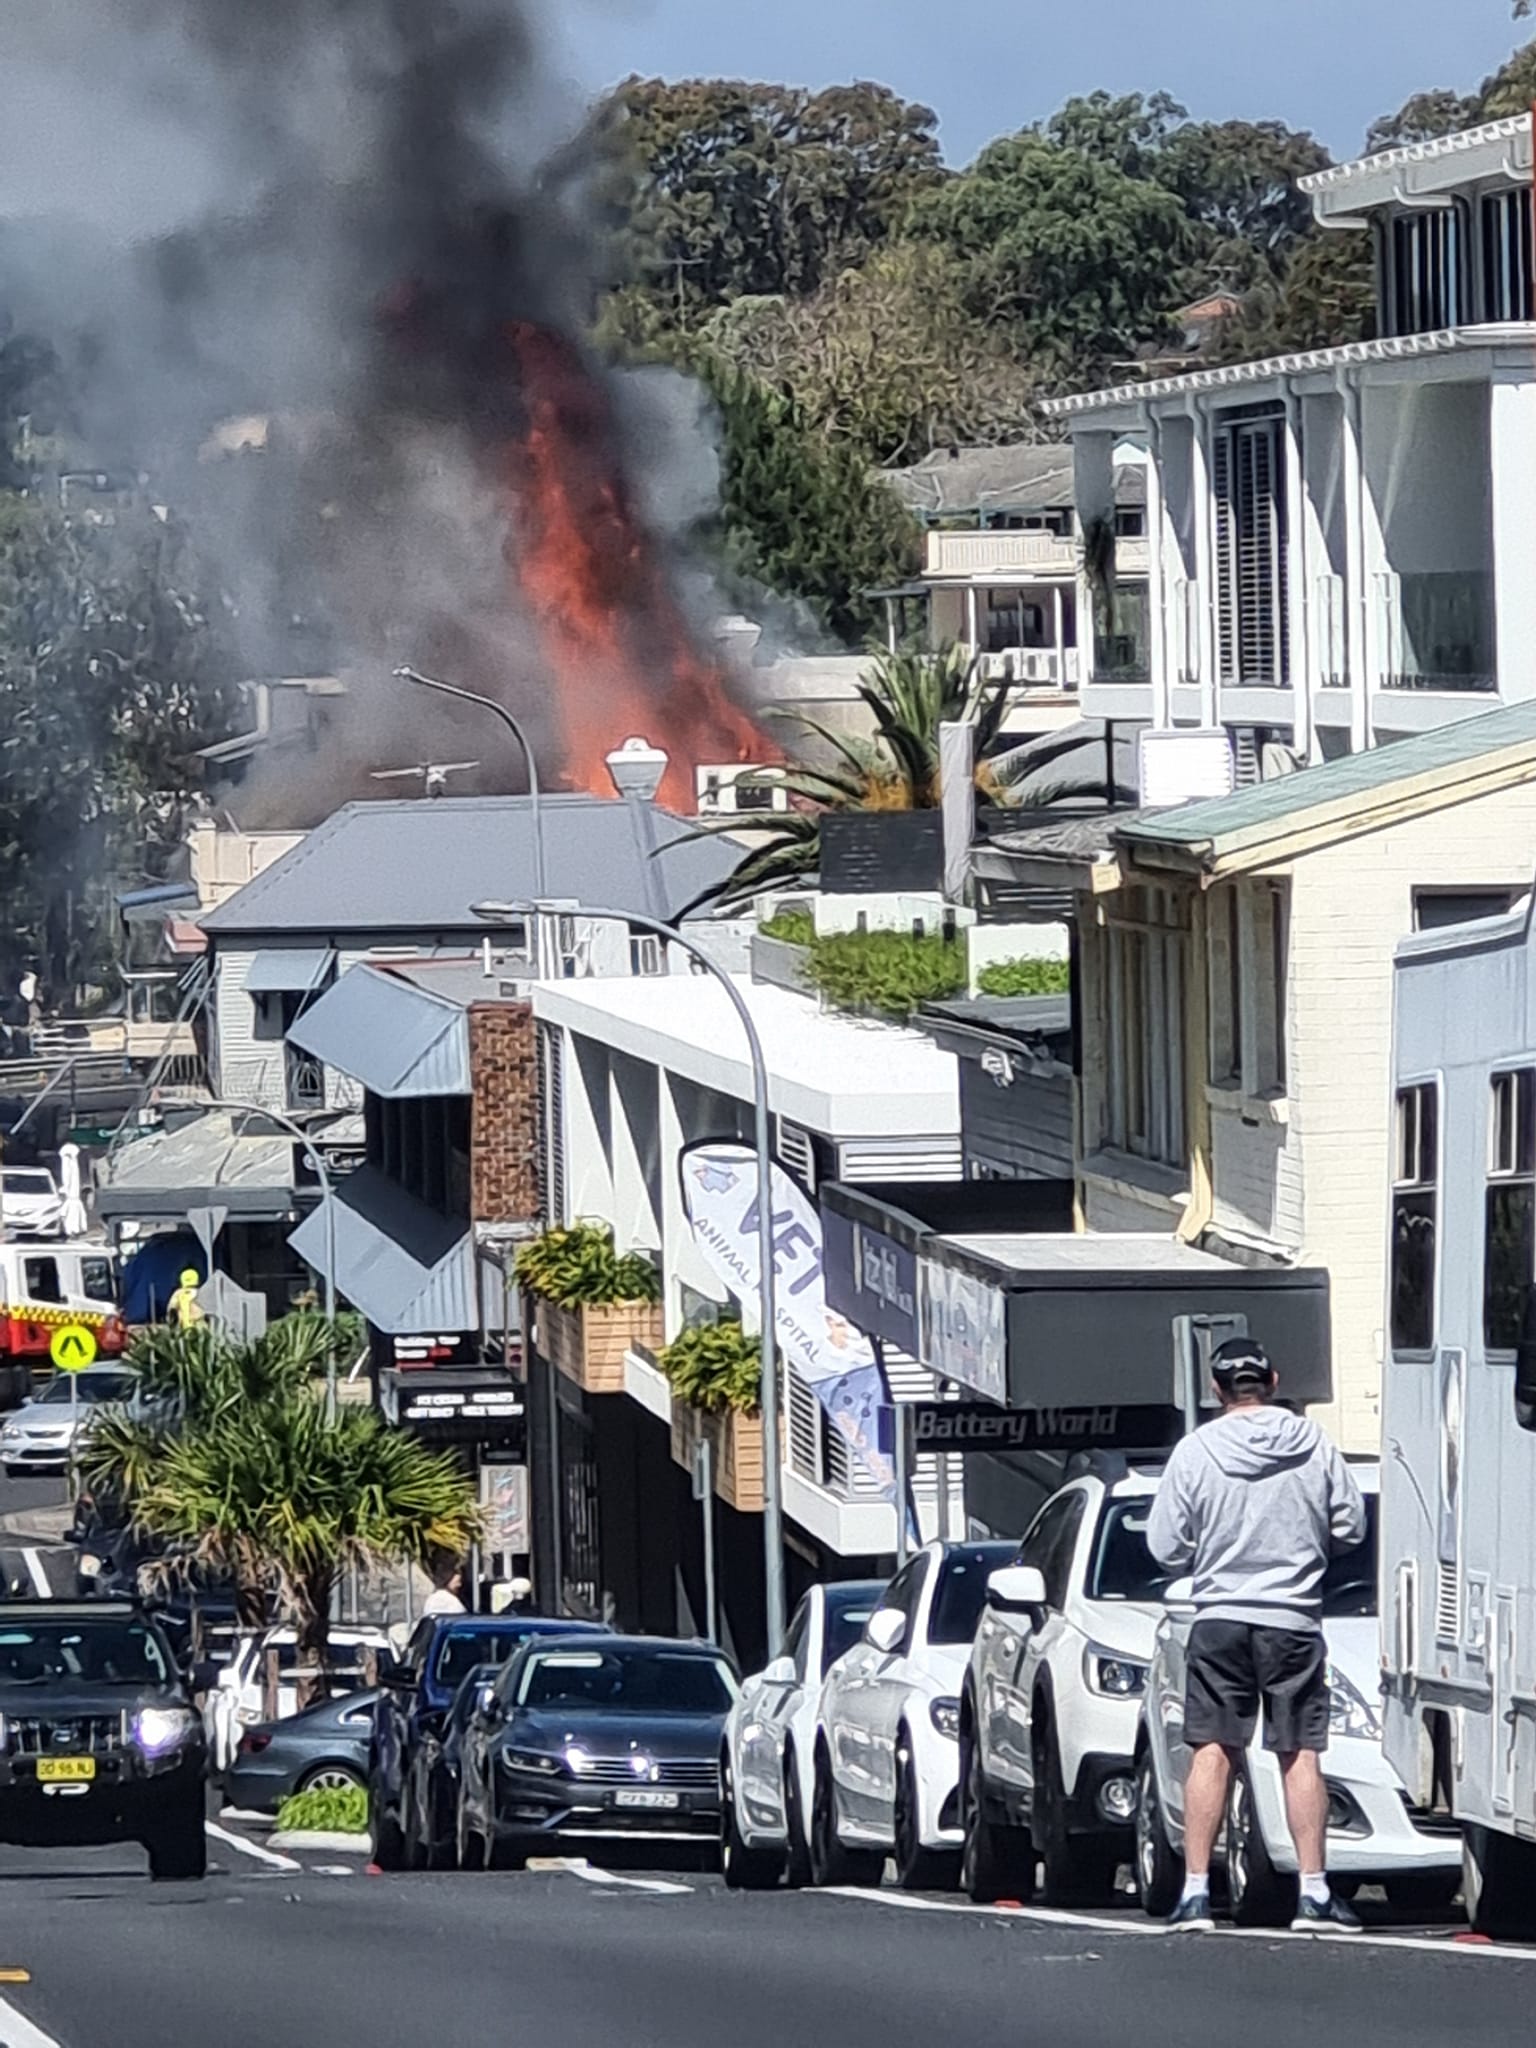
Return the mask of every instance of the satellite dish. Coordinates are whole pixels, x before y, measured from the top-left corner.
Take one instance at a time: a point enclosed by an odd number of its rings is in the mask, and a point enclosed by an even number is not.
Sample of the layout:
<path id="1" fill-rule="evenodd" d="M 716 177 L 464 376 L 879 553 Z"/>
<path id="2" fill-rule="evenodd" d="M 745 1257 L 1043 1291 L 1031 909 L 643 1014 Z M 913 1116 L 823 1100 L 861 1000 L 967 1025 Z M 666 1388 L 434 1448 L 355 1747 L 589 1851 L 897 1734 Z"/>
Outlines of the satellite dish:
<path id="1" fill-rule="evenodd" d="M 446 794 L 448 775 L 474 771 L 482 765 L 479 761 L 442 764 L 427 764 L 384 771 L 371 771 L 371 778 L 382 782 L 416 780 L 422 783 L 425 796 L 435 799 Z"/>

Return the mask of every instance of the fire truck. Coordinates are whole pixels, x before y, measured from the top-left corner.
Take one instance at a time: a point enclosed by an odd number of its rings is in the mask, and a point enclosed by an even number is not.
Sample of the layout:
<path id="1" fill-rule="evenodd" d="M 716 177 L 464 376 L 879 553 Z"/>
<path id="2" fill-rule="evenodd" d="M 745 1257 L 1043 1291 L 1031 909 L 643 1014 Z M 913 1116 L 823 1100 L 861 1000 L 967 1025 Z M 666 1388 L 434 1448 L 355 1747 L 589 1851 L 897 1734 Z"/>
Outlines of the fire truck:
<path id="1" fill-rule="evenodd" d="M 0 1407 L 12 1407 L 25 1400 L 35 1384 L 52 1375 L 51 1344 L 58 1328 L 75 1325 L 90 1330 L 102 1357 L 117 1358 L 125 1348 L 128 1334 L 118 1311 L 116 1261 L 101 1245 L 18 1242 L 0 1245 Z"/>

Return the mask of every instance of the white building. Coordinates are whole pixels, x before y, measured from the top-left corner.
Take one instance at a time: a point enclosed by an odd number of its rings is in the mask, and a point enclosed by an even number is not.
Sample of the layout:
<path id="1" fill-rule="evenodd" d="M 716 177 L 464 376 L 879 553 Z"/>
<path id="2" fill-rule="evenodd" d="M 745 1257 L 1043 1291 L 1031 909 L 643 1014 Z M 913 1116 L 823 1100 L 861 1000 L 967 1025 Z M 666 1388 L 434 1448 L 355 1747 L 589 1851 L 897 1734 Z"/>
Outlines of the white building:
<path id="1" fill-rule="evenodd" d="M 679 1153 L 696 1140 L 752 1140 L 752 1076 L 740 1020 L 713 978 L 673 977 L 546 982 L 532 991 L 558 1125 L 546 1132 L 554 1154 L 546 1181 L 551 1220 L 611 1219 L 619 1248 L 653 1253 L 665 1282 L 665 1332 L 670 1338 L 701 1311 L 727 1308 L 722 1281 L 697 1249 L 683 1203 Z M 959 1179 L 961 1158 L 957 1061 L 922 1033 L 826 1013 L 809 997 L 742 979 L 764 1045 L 776 1156 L 812 1193 L 823 1178 L 857 1183 Z M 896 1550 L 895 1516 L 823 1421 L 810 1389 L 786 1372 L 785 1510 L 790 1520 L 834 1558 L 886 1556 Z M 629 1393 L 663 1420 L 671 1408 L 668 1388 L 653 1366 L 631 1359 Z M 915 1365 L 891 1361 L 898 1398 L 933 1398 L 934 1377 Z M 918 1500 L 930 1522 L 936 1511 L 933 1472 L 923 1460 Z"/>
<path id="2" fill-rule="evenodd" d="M 1113 508 L 1116 465 L 1129 445 L 1148 455 L 1149 633 L 1147 674 L 1129 678 L 1085 643 L 1081 697 L 1085 714 L 1158 726 L 1225 726 L 1236 738 L 1240 780 L 1259 773 L 1268 741 L 1317 762 L 1536 695 L 1536 327 L 1532 300 L 1531 121 L 1526 116 L 1331 169 L 1305 181 L 1324 231 L 1371 233 L 1378 258 L 1380 339 L 1330 350 L 1199 370 L 1053 401 L 1043 410 L 1074 438 L 1077 510 L 1085 526 Z"/>

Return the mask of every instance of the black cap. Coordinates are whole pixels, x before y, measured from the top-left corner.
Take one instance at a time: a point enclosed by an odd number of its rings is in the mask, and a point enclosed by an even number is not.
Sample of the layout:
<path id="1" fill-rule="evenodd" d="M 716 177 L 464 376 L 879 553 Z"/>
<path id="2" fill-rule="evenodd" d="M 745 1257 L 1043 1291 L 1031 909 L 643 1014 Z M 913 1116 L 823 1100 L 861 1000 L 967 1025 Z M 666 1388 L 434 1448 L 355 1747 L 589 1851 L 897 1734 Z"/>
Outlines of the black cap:
<path id="1" fill-rule="evenodd" d="M 1225 1393 L 1235 1392 L 1240 1388 L 1269 1388 L 1275 1381 L 1274 1369 L 1262 1345 L 1248 1337 L 1233 1337 L 1219 1345 L 1212 1356 L 1212 1375 L 1218 1387 Z"/>

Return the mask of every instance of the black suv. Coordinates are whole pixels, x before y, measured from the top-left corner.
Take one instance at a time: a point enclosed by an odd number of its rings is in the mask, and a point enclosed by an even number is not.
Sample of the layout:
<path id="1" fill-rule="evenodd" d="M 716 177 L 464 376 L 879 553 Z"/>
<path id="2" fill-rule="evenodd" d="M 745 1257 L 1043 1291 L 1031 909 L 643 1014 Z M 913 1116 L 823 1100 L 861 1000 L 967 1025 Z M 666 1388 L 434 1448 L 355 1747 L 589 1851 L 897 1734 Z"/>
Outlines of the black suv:
<path id="1" fill-rule="evenodd" d="M 145 1846 L 155 1880 L 202 1878 L 206 1868 L 205 1805 L 206 1750 L 203 1729 L 162 1630 L 135 1602 L 0 1601 L 0 1841 L 28 1846 L 87 1846 L 134 1839 Z"/>

